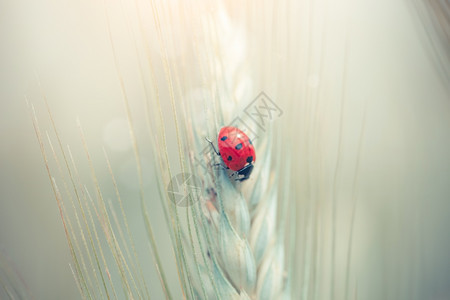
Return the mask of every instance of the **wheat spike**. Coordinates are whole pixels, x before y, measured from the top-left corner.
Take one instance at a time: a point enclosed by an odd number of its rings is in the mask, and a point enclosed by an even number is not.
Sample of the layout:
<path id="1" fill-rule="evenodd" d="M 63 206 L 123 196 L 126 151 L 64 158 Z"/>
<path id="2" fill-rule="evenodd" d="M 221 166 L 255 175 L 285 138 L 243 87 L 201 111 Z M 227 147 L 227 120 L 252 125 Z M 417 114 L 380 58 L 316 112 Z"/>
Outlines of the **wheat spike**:
<path id="1" fill-rule="evenodd" d="M 147 5 L 137 2 L 132 4 L 139 21 L 135 25 L 128 16 L 124 19 L 140 66 L 138 71 L 145 93 L 146 126 L 149 130 L 149 141 L 153 151 L 158 192 L 149 197 L 144 190 L 144 184 L 141 147 L 144 141 L 139 140 L 136 128 L 139 122 L 133 114 L 132 102 L 121 68 L 118 49 L 111 26 L 111 7 L 105 3 L 105 16 L 108 36 L 134 152 L 139 189 L 139 197 L 151 255 L 165 298 L 172 299 L 174 294 L 189 299 L 258 299 L 279 298 L 284 293 L 288 298 L 284 251 L 284 225 L 280 220 L 283 214 L 279 209 L 281 192 L 280 181 L 276 179 L 282 163 L 277 164 L 272 154 L 276 150 L 272 142 L 276 130 L 255 129 L 258 139 L 254 141 L 258 159 L 250 179 L 243 182 L 238 181 L 224 169 L 215 165 L 221 161 L 210 149 L 204 138 L 215 139 L 220 128 L 229 124 L 237 117 L 246 124 L 253 121 L 243 112 L 252 92 L 246 84 L 252 76 L 245 66 L 245 32 L 232 23 L 223 3 L 211 3 L 203 7 L 194 4 L 185 7 L 184 14 L 193 14 L 194 9 L 200 9 L 201 17 L 192 35 L 192 58 L 199 61 L 198 80 L 204 88 L 194 89 L 184 65 L 185 56 L 175 65 L 170 49 L 175 48 L 176 41 L 171 38 L 171 32 L 178 26 L 194 26 L 183 13 L 177 19 L 173 16 L 174 10 L 166 4 L 152 1 Z M 152 297 L 152 287 L 144 276 L 145 270 L 140 264 L 138 251 L 124 207 L 126 197 L 120 192 L 113 165 L 106 150 L 103 151 L 116 199 L 112 201 L 104 196 L 100 179 L 89 150 L 86 136 L 79 121 L 82 143 L 89 167 L 93 189 L 83 184 L 77 169 L 77 163 L 69 149 L 71 167 L 54 122 L 53 126 L 60 153 L 55 152 L 49 135 L 48 140 L 61 177 L 63 172 L 57 156 L 62 155 L 74 192 L 69 190 L 64 182 L 66 196 L 60 193 L 53 178 L 51 182 L 61 207 L 65 198 L 73 199 L 73 192 L 79 206 L 73 205 L 77 227 L 72 226 L 71 217 L 64 209 L 61 213 L 63 221 L 68 221 L 67 236 L 74 261 L 73 272 L 83 298 L 146 299 Z M 168 281 L 155 236 L 154 225 L 148 214 L 150 200 L 158 196 L 163 207 L 165 224 L 169 232 L 180 292 L 173 292 L 173 281 Z M 173 201 L 169 191 L 175 187 L 173 180 L 178 174 L 188 197 L 183 206 Z M 148 25 L 140 15 L 145 13 L 153 17 L 151 23 L 159 50 L 159 57 L 155 58 L 148 46 Z M 39 131 L 36 131 L 51 179 L 53 174 Z M 191 174 L 196 179 L 195 184 L 185 184 Z M 158 74 L 164 74 L 164 87 L 158 81 Z M 79 230 L 87 256 L 78 241 Z M 121 9 L 127 10 L 125 3 L 120 3 Z M 140 49 L 139 37 L 144 43 Z M 166 106 L 165 98 L 171 99 Z M 176 155 L 169 154 L 174 148 Z M 230 48 L 236 52 L 229 55 Z"/>

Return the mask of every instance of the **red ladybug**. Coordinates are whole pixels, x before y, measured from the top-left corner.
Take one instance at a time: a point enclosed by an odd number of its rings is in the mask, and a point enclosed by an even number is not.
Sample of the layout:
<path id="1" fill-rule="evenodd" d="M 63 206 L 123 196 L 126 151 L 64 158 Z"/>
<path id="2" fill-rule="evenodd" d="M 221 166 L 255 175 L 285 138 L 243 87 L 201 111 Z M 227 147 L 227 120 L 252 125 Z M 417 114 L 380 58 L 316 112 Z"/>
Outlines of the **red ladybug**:
<path id="1" fill-rule="evenodd" d="M 256 158 L 254 146 L 248 136 L 242 131 L 235 127 L 228 126 L 221 128 L 218 137 L 218 143 L 219 153 L 214 149 L 217 154 L 220 155 L 227 168 L 237 172 L 238 177 L 236 180 L 242 181 L 248 179 L 253 169 L 253 164 Z M 208 140 L 212 144 L 212 143 Z"/>

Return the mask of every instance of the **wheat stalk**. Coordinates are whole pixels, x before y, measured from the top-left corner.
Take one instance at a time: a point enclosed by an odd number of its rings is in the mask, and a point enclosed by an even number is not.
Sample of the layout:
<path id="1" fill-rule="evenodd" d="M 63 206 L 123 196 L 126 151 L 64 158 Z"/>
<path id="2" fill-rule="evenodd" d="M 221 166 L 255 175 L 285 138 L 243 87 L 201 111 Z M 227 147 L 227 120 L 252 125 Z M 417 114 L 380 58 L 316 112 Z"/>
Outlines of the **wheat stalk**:
<path id="1" fill-rule="evenodd" d="M 239 185 L 235 183 L 220 169 L 214 169 L 215 158 L 208 153 L 200 158 L 209 163 L 206 170 L 195 165 L 194 155 L 201 153 L 206 144 L 203 138 L 216 135 L 220 127 L 231 121 L 230 117 L 240 112 L 236 101 L 228 101 L 234 97 L 227 88 L 233 90 L 232 86 L 227 86 L 229 78 L 238 78 L 241 74 L 232 69 L 230 74 L 209 68 L 206 70 L 202 69 L 203 78 L 214 78 L 208 82 L 211 93 L 204 98 L 187 98 L 183 103 L 182 125 L 178 125 L 177 110 L 172 104 L 172 109 L 176 128 L 185 128 L 183 141 L 178 140 L 178 147 L 190 153 L 190 160 L 183 164 L 183 151 L 179 151 L 181 169 L 185 172 L 185 165 L 190 166 L 190 172 L 201 178 L 202 184 L 201 192 L 194 191 L 189 208 L 186 212 L 185 226 L 179 226 L 178 207 L 169 204 L 175 236 L 177 241 L 175 250 L 177 254 L 179 267 L 182 272 L 185 293 L 203 298 L 229 298 L 248 297 L 262 299 L 266 297 L 278 297 L 284 289 L 284 240 L 276 238 L 277 181 L 268 182 L 269 173 L 273 165 L 269 143 L 261 138 L 261 167 L 256 168 L 254 182 L 262 182 L 247 189 L 245 198 Z M 221 19 L 211 15 L 203 24 L 203 34 L 194 37 L 197 54 L 206 53 L 209 65 L 223 65 L 224 61 L 219 60 L 208 50 L 223 51 L 217 35 L 223 31 L 223 27 L 213 21 Z M 170 74 L 166 52 L 163 56 L 168 82 L 177 77 L 177 70 Z M 160 158 L 160 165 L 170 170 L 168 158 Z M 166 143 L 164 132 L 160 137 L 162 145 Z M 160 43 L 165 45 L 160 31 L 159 36 Z M 273 186 L 266 198 L 268 186 Z M 201 107 L 201 115 L 196 114 Z M 234 64 L 244 63 L 235 60 Z M 218 88 L 219 92 L 214 91 L 214 87 Z M 164 123 L 159 126 L 164 129 Z"/>
<path id="2" fill-rule="evenodd" d="M 149 7 L 142 7 L 140 3 L 135 3 L 138 31 L 134 34 L 129 18 L 124 19 L 131 34 L 137 58 L 142 59 L 135 35 L 141 38 L 146 46 L 148 36 L 140 14 L 147 9 L 151 13 L 161 55 L 157 63 L 144 46 L 144 58 L 140 65 L 147 65 L 149 70 L 138 69 L 145 93 L 146 123 L 149 129 L 149 141 L 153 148 L 158 192 L 173 249 L 173 255 L 177 268 L 179 287 L 184 299 L 258 299 L 291 298 L 284 247 L 287 222 L 279 222 L 287 216 L 287 209 L 277 210 L 282 203 L 286 209 L 286 200 L 281 201 L 281 183 L 289 177 L 288 164 L 271 153 L 283 154 L 278 143 L 273 143 L 276 130 L 256 131 L 259 136 L 255 143 L 258 161 L 250 180 L 241 184 L 220 168 L 213 166 L 220 160 L 209 151 L 203 151 L 206 145 L 205 137 L 214 138 L 220 128 L 242 113 L 242 108 L 246 105 L 240 98 L 251 93 L 240 88 L 239 80 L 253 75 L 239 65 L 245 65 L 242 54 L 229 60 L 224 54 L 228 50 L 223 41 L 223 33 L 231 39 L 235 35 L 224 9 L 220 4 L 199 8 L 203 13 L 199 29 L 193 36 L 195 53 L 201 63 L 200 74 L 206 93 L 183 97 L 188 81 L 185 68 L 173 65 L 167 50 L 173 47 L 174 41 L 169 38 L 167 23 L 173 21 L 172 11 L 163 5 L 151 2 Z M 77 169 L 77 163 L 70 150 L 66 151 L 49 108 L 48 110 L 59 149 L 53 148 L 52 137 L 48 136 L 48 141 L 65 193 L 61 193 L 50 164 L 36 115 L 32 116 L 34 125 L 62 217 L 74 264 L 73 272 L 81 294 L 86 299 L 108 298 L 145 299 L 152 295 L 140 263 L 121 196 L 107 152 L 103 151 L 121 215 L 116 213 L 115 203 L 105 199 L 81 123 L 79 124 L 82 143 L 92 177 L 93 189 L 84 186 Z M 168 300 L 173 298 L 155 238 L 154 227 L 148 213 L 148 199 L 144 190 L 140 149 L 142 142 L 137 139 L 136 126 L 111 27 L 109 7 L 104 4 L 109 38 L 133 146 L 139 183 L 140 201 L 151 253 L 163 293 Z M 189 173 L 200 179 L 202 187 L 198 190 L 187 187 L 189 196 L 187 208 L 177 206 L 170 198 L 167 191 L 175 187 L 171 180 L 176 174 L 176 162 L 169 157 L 168 118 L 174 123 L 178 161 L 178 169 L 183 176 Z M 160 87 L 156 80 L 156 63 L 161 66 L 167 86 L 169 108 L 163 105 Z M 65 209 L 65 199 L 70 200 L 74 213 L 72 217 Z M 150 93 L 145 86 L 146 72 L 150 74 Z M 207 168 L 197 165 L 197 159 L 203 160 Z M 212 7 L 218 8 L 216 13 L 209 12 Z M 184 98 L 177 106 L 174 100 Z M 63 165 L 59 160 L 58 156 L 63 156 Z M 182 25 L 187 19 L 181 18 Z M 188 12 L 192 7 L 185 7 Z"/>

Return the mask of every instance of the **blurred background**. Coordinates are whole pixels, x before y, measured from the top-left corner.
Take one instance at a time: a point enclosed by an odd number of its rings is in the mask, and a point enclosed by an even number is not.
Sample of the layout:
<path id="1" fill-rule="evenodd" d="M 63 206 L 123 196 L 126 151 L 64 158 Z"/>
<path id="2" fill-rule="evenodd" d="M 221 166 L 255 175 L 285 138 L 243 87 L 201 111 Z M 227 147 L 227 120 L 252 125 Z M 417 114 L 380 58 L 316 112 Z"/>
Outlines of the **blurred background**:
<path id="1" fill-rule="evenodd" d="M 234 95 L 248 102 L 262 90 L 272 97 L 285 113 L 279 125 L 286 128 L 283 140 L 293 140 L 293 182 L 305 180 L 300 149 L 304 135 L 296 136 L 306 112 L 305 103 L 318 103 L 311 111 L 318 111 L 316 137 L 307 135 L 308 142 L 319 147 L 321 152 L 314 157 L 323 164 L 312 176 L 319 197 L 324 199 L 320 208 L 323 219 L 316 232 L 321 242 L 317 255 L 325 256 L 330 247 L 331 194 L 337 193 L 336 299 L 344 299 L 345 274 L 348 251 L 349 223 L 356 202 L 350 280 L 351 297 L 362 299 L 450 299 L 450 125 L 449 2 L 445 1 L 324 1 L 287 2 L 274 5 L 269 1 L 218 4 L 222 11 L 205 10 L 226 29 L 222 35 L 225 50 L 231 60 L 239 61 L 253 72 L 245 78 L 246 92 Z M 140 255 L 156 299 L 162 296 L 145 240 L 139 238 L 145 231 L 139 210 L 137 179 L 125 111 L 108 33 L 109 23 L 117 53 L 120 72 L 124 79 L 137 127 L 137 139 L 145 141 L 146 130 L 142 108 L 143 91 L 136 71 L 143 62 L 136 58 L 127 18 L 135 19 L 132 3 L 92 1 L 1 0 L 0 7 L 0 258 L 3 281 L 12 276 L 11 283 L 30 299 L 80 299 L 70 267 L 71 259 L 60 216 L 33 127 L 32 118 L 25 97 L 33 104 L 44 135 L 47 130 L 53 135 L 50 121 L 43 98 L 45 94 L 64 146 L 70 145 L 83 182 L 92 188 L 87 161 L 84 156 L 77 120 L 81 122 L 106 198 L 115 198 L 102 148 L 108 152 L 120 189 L 126 196 L 126 209 L 130 216 L 130 225 L 135 235 Z M 194 34 L 175 23 L 185 13 L 178 8 L 178 1 L 170 1 L 163 5 L 172 14 L 174 47 L 169 48 L 168 56 L 174 64 L 183 64 L 195 77 L 199 69 L 191 53 L 183 52 Z M 149 193 L 156 188 L 150 144 L 143 142 L 141 154 L 144 165 L 145 190 Z M 151 215 L 159 246 L 169 251 L 170 244 L 158 204 L 154 200 Z M 318 299 L 328 299 L 330 274 L 328 262 L 324 261 L 316 273 Z M 160 49 L 152 32 L 152 12 L 144 12 L 144 26 L 150 33 L 149 56 L 161 59 Z M 168 277 L 176 282 L 176 273 L 171 257 L 163 258 L 168 267 Z M 164 70 L 158 63 L 155 67 L 157 82 L 164 84 Z M 168 120 L 169 148 L 175 146 L 174 129 Z M 187 94 L 202 93 L 202 84 L 193 85 Z M 294 199 L 300 203 L 308 203 L 300 190 Z M 194 23 L 204 12 L 189 12 Z M 264 78 L 252 82 L 252 74 Z M 339 161 L 338 173 L 334 174 L 337 157 Z M 280 78 L 284 80 L 279 87 L 274 82 Z M 105 16 L 105 6 L 109 12 L 109 22 Z M 61 177 L 54 168 L 56 180 Z"/>

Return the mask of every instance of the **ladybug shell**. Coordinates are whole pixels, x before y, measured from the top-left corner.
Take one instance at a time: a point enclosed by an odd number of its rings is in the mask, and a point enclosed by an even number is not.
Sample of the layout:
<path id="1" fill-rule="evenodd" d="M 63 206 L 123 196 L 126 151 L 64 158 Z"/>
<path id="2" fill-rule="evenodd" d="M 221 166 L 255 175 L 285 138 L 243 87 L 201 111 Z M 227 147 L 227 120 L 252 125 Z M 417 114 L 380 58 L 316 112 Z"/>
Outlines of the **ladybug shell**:
<path id="1" fill-rule="evenodd" d="M 218 140 L 218 146 L 220 154 L 224 162 L 227 167 L 234 171 L 238 171 L 242 169 L 246 165 L 255 161 L 255 151 L 251 141 L 247 135 L 242 131 L 235 127 L 228 126 L 222 128 L 219 133 Z"/>

